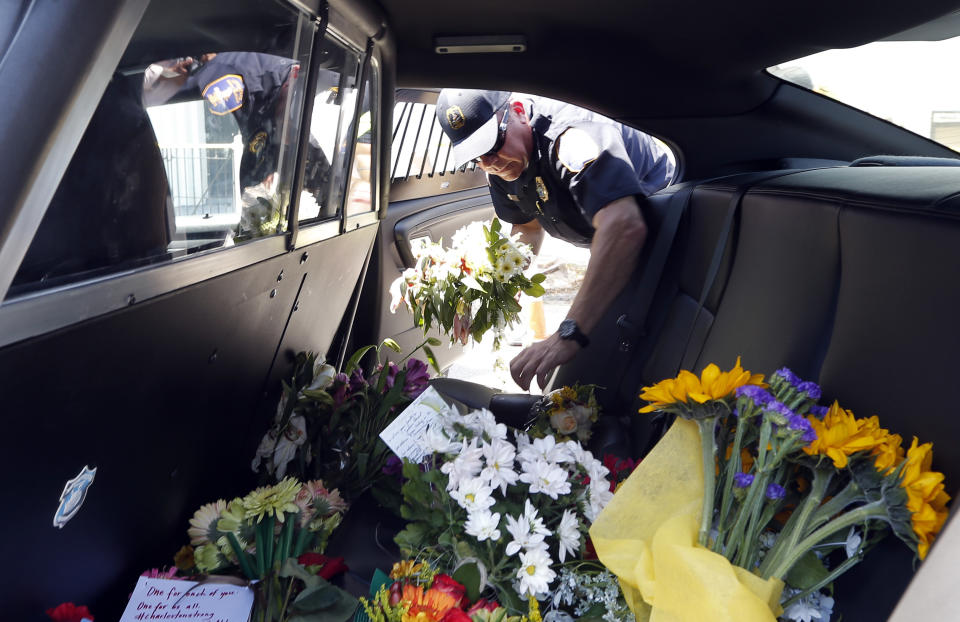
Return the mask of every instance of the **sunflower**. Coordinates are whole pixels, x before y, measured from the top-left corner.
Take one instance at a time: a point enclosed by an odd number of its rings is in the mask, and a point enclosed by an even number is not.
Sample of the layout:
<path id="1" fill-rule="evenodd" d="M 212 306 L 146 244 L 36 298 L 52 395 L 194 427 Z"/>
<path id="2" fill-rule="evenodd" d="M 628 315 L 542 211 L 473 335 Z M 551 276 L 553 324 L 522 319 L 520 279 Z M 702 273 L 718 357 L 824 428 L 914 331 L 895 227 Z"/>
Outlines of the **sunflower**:
<path id="1" fill-rule="evenodd" d="M 400 562 L 395 563 L 389 575 L 390 578 L 396 580 L 412 577 L 418 575 L 424 567 L 422 563 L 417 563 L 412 560 L 405 560 Z"/>
<path id="2" fill-rule="evenodd" d="M 904 460 L 904 450 L 902 446 L 902 437 L 898 434 L 889 434 L 882 443 L 876 446 L 871 453 L 875 458 L 875 468 L 883 474 L 888 474 L 898 466 Z"/>
<path id="3" fill-rule="evenodd" d="M 722 372 L 717 365 L 712 363 L 705 368 L 699 377 L 688 370 L 682 370 L 675 379 L 666 379 L 650 387 L 644 387 L 640 396 L 650 404 L 640 409 L 639 413 L 649 413 L 674 404 L 691 405 L 688 400 L 701 404 L 714 400 L 721 400 L 731 395 L 738 387 L 749 384 L 762 385 L 764 375 L 751 373 L 741 367 L 741 361 L 739 356 L 736 364 L 730 371 Z"/>
<path id="4" fill-rule="evenodd" d="M 842 409 L 835 400 L 822 421 L 814 416 L 806 417 L 818 437 L 802 449 L 808 455 L 825 455 L 831 458 L 835 467 L 844 469 L 848 463 L 848 456 L 860 451 L 871 451 L 888 442 L 889 431 L 879 426 L 879 421 L 876 416 L 857 420 L 851 410 Z"/>
<path id="5" fill-rule="evenodd" d="M 226 501 L 221 499 L 215 502 L 206 504 L 199 508 L 189 522 L 188 535 L 190 538 L 190 544 L 195 547 L 215 541 L 219 534 L 217 531 L 217 522 L 226 509 L 227 505 Z"/>
<path id="6" fill-rule="evenodd" d="M 915 436 L 907 452 L 903 467 L 901 486 L 908 495 L 907 508 L 912 512 L 911 523 L 918 540 L 918 555 L 922 560 L 926 555 L 933 539 L 943 526 L 947 518 L 948 512 L 945 507 L 950 498 L 944 491 L 943 474 L 929 470 L 932 463 L 932 443 L 918 444 L 918 440 Z"/>

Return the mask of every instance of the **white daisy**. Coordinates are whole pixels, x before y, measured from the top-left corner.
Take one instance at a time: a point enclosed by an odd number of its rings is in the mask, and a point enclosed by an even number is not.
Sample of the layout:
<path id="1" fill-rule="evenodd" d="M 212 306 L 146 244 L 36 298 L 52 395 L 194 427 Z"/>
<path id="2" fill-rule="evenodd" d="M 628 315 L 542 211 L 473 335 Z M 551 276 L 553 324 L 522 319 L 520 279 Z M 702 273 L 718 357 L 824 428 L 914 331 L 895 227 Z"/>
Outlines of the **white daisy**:
<path id="1" fill-rule="evenodd" d="M 552 532 L 546 527 L 543 521 L 539 516 L 536 508 L 529 499 L 525 499 L 524 516 L 529 524 L 531 533 L 540 534 L 546 537 L 551 536 Z"/>
<path id="2" fill-rule="evenodd" d="M 584 510 L 584 514 L 589 521 L 593 522 L 600 513 L 613 497 L 613 493 L 609 489 L 608 484 L 603 483 L 594 487 L 593 482 L 598 480 L 591 480 L 591 484 L 589 490 L 589 502 Z"/>
<path id="3" fill-rule="evenodd" d="M 453 441 L 445 434 L 441 425 L 435 424 L 431 424 L 427 429 L 424 434 L 422 445 L 425 450 L 430 453 L 446 454 L 455 452 L 459 449 L 460 445 Z"/>
<path id="4" fill-rule="evenodd" d="M 514 462 L 516 451 L 512 444 L 504 440 L 494 440 L 490 443 L 483 443 L 482 450 L 487 466 L 481 471 L 481 477 L 489 481 L 492 487 L 500 487 L 501 493 L 505 495 L 507 486 L 515 484 L 519 477 L 514 468 Z"/>
<path id="5" fill-rule="evenodd" d="M 556 574 L 551 568 L 552 561 L 545 549 L 536 549 L 520 553 L 520 566 L 516 576 L 519 581 L 521 594 L 526 595 L 548 592 L 549 584 L 555 579 Z"/>
<path id="6" fill-rule="evenodd" d="M 460 481 L 476 477 L 482 469 L 482 451 L 477 445 L 476 439 L 471 440 L 469 444 L 464 438 L 461 442 L 460 453 L 453 460 L 445 462 L 441 467 L 441 471 L 448 476 L 447 491 L 458 488 Z"/>
<path id="7" fill-rule="evenodd" d="M 505 550 L 508 555 L 513 555 L 522 550 L 528 551 L 541 548 L 546 548 L 546 543 L 544 542 L 545 534 L 533 531 L 530 522 L 526 516 L 521 516 L 516 519 L 508 514 L 505 516 L 506 528 L 514 539 L 507 545 Z"/>
<path id="8" fill-rule="evenodd" d="M 555 500 L 562 494 L 567 494 L 571 491 L 571 487 L 566 470 L 543 459 L 538 459 L 534 462 L 522 464 L 523 470 L 519 477 L 520 481 L 529 484 L 530 493 L 540 493 L 548 495 Z"/>
<path id="9" fill-rule="evenodd" d="M 492 506 L 495 502 L 491 495 L 493 488 L 487 485 L 485 480 L 481 477 L 461 480 L 459 487 L 450 493 L 451 497 L 457 501 L 459 505 L 471 514 L 476 512 L 485 511 Z"/>
<path id="10" fill-rule="evenodd" d="M 468 515 L 468 518 L 464 526 L 467 534 L 472 536 L 481 542 L 488 539 L 492 541 L 498 541 L 501 534 L 498 528 L 500 519 L 500 514 L 490 512 L 485 510 L 472 513 Z"/>
<path id="11" fill-rule="evenodd" d="M 505 424 L 498 423 L 492 412 L 486 409 L 482 409 L 476 412 L 478 421 L 481 427 L 482 432 L 492 441 L 497 440 L 506 440 L 507 436 L 507 429 Z"/>
<path id="12" fill-rule="evenodd" d="M 578 521 L 575 513 L 568 509 L 563 514 L 559 525 L 556 531 L 559 539 L 559 558 L 560 562 L 564 562 L 566 553 L 574 555 L 579 551 L 580 545 L 580 534 Z"/>
<path id="13" fill-rule="evenodd" d="M 566 449 L 561 445 L 557 445 L 554 436 L 547 436 L 543 438 L 533 439 L 532 443 L 528 446 L 523 447 L 520 451 L 519 458 L 521 462 L 533 462 L 541 460 L 551 464 L 557 463 L 563 460 L 566 454 Z"/>

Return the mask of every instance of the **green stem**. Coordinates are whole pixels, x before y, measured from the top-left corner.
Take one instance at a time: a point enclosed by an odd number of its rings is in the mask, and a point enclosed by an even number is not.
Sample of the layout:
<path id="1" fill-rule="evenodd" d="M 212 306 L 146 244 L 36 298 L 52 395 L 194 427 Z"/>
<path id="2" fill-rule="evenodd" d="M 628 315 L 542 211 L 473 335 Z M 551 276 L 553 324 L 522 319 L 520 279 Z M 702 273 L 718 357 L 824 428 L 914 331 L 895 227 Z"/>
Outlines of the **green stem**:
<path id="1" fill-rule="evenodd" d="M 232 532 L 227 532 L 226 535 L 229 542 L 234 551 L 241 569 L 247 578 L 254 581 L 258 576 L 250 565 L 247 553 L 244 551 L 236 537 Z"/>
<path id="2" fill-rule="evenodd" d="M 793 550 L 788 551 L 781 562 L 772 568 L 769 574 L 772 577 L 783 578 L 796 562 L 812 548 L 835 533 L 851 526 L 864 523 L 872 519 L 886 518 L 887 514 L 883 499 L 878 500 L 859 507 L 840 516 L 815 531 L 800 541 Z"/>
<path id="3" fill-rule="evenodd" d="M 747 427 L 744 421 L 749 417 L 745 410 L 747 400 L 743 400 L 742 406 L 735 435 L 730 459 L 727 463 L 721 501 L 721 506 L 718 523 L 718 536 L 714 544 L 713 551 L 720 553 L 726 531 L 726 521 L 733 499 L 733 487 L 735 476 L 741 469 L 740 453 L 744 435 Z"/>
<path id="4" fill-rule="evenodd" d="M 715 489 L 715 461 L 716 447 L 714 434 L 715 426 L 715 417 L 697 420 L 700 433 L 703 464 L 704 482 L 704 496 L 698 541 L 701 546 L 708 546 L 709 536 L 713 516 Z"/>
<path id="5" fill-rule="evenodd" d="M 273 563 L 275 564 L 279 561 L 281 565 L 289 555 L 290 547 L 292 536 L 293 524 L 296 520 L 296 516 L 287 514 L 284 526 L 281 532 L 280 539 L 273 556 Z"/>
<path id="6" fill-rule="evenodd" d="M 843 562 L 835 568 L 825 577 L 810 587 L 792 597 L 781 605 L 785 609 L 798 600 L 811 593 L 818 590 L 831 583 L 844 573 L 862 560 L 862 555 L 858 553 Z"/>
<path id="7" fill-rule="evenodd" d="M 280 622 L 283 622 L 290 617 L 284 615 L 287 611 L 292 592 L 294 582 L 294 578 L 289 578 L 288 588 L 283 603 L 280 616 Z"/>
<path id="8" fill-rule="evenodd" d="M 825 468 L 818 467 L 814 468 L 814 476 L 809 493 L 800 506 L 795 510 L 779 535 L 775 544 L 768 553 L 760 567 L 760 577 L 769 578 L 766 571 L 779 562 L 784 552 L 792 550 L 802 536 L 806 533 L 811 517 L 820 505 L 834 473 L 832 466 Z"/>
<path id="9" fill-rule="evenodd" d="M 267 572 L 271 570 L 273 566 L 273 559 L 275 544 L 274 533 L 275 517 L 269 514 L 263 522 L 263 533 L 265 546 L 264 555 L 264 565 Z M 259 552 L 259 543 L 258 550 Z"/>
<path id="10" fill-rule="evenodd" d="M 257 524 L 255 529 L 256 533 L 256 551 L 255 558 L 257 566 L 257 578 L 262 579 L 265 574 L 265 559 L 266 539 L 263 535 L 263 522 Z"/>
<path id="11" fill-rule="evenodd" d="M 809 528 L 815 529 L 827 521 L 833 516 L 844 510 L 849 504 L 862 499 L 862 490 L 854 481 L 850 481 L 846 487 L 817 509 L 810 522 Z"/>

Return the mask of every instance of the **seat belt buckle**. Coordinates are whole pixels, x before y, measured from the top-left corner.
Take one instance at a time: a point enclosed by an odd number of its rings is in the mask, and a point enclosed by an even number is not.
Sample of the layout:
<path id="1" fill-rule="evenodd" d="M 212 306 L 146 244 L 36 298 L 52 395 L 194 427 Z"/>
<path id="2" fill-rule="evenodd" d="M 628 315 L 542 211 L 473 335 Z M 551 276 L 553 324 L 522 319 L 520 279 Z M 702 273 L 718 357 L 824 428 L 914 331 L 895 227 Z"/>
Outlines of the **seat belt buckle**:
<path id="1" fill-rule="evenodd" d="M 616 323 L 619 329 L 619 334 L 620 342 L 618 348 L 620 352 L 631 352 L 635 341 L 646 336 L 646 332 L 642 327 L 638 327 L 629 320 L 627 314 L 623 314 L 618 318 Z"/>

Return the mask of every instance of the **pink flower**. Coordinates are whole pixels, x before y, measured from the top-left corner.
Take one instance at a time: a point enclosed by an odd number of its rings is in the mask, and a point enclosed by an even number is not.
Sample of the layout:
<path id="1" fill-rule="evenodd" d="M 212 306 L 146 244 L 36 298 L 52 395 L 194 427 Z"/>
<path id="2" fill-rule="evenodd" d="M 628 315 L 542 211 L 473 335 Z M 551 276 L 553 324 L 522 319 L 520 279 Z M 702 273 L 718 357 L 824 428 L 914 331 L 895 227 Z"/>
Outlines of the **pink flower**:
<path id="1" fill-rule="evenodd" d="M 176 576 L 178 570 L 176 566 L 174 566 L 165 571 L 157 568 L 153 568 L 143 572 L 140 576 L 148 578 L 159 579 L 181 579 Z"/>

